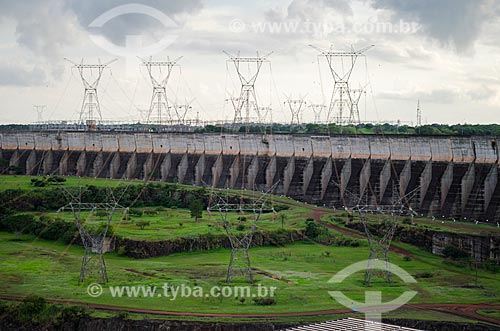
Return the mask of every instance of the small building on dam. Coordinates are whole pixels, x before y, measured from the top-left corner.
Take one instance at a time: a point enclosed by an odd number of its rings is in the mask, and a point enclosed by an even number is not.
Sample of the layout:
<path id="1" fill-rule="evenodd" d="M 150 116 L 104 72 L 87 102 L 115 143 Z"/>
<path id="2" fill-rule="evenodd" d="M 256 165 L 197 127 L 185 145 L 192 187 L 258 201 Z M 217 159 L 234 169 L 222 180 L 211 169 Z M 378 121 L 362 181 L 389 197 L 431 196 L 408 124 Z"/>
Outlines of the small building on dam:
<path id="1" fill-rule="evenodd" d="M 0 156 L 6 170 L 29 175 L 46 175 L 50 174 L 125 179 L 148 179 L 156 181 L 239 189 L 243 188 L 264 191 L 279 181 L 274 194 L 282 194 L 304 202 L 341 208 L 361 202 L 373 205 L 388 205 L 399 199 L 422 215 L 494 222 L 500 221 L 498 210 L 500 203 L 500 184 L 498 180 L 498 150 L 497 137 L 400 136 L 320 136 L 286 135 L 232 134 L 82 132 L 56 132 L 0 131 Z"/>

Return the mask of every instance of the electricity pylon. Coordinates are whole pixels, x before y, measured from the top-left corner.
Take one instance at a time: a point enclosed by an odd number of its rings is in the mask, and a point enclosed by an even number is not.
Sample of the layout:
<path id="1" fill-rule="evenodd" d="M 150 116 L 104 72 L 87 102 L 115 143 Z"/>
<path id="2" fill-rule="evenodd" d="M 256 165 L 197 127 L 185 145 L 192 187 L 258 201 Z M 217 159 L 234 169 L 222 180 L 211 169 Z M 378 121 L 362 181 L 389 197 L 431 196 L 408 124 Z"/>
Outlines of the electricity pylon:
<path id="1" fill-rule="evenodd" d="M 308 108 L 311 109 L 314 115 L 314 122 L 315 124 L 319 124 L 321 121 L 321 116 L 323 112 L 326 108 L 326 105 L 322 104 L 309 104 Z"/>
<path id="2" fill-rule="evenodd" d="M 194 100 L 188 101 L 186 100 L 184 104 L 179 104 L 175 103 L 173 107 L 174 107 L 175 114 L 177 118 L 177 119 L 180 123 L 184 123 L 187 113 L 191 111 L 192 109 L 191 103 L 196 99 L 192 99 Z"/>
<path id="3" fill-rule="evenodd" d="M 252 200 L 242 197 L 234 197 L 218 195 L 213 191 L 214 195 L 211 198 L 212 203 L 210 203 L 207 209 L 209 212 L 214 211 L 218 211 L 223 222 L 223 226 L 231 245 L 231 254 L 226 277 L 226 282 L 229 283 L 239 274 L 245 277 L 250 284 L 254 284 L 253 273 L 249 253 L 249 249 L 252 243 L 253 236 L 256 230 L 258 222 L 263 212 L 275 212 L 274 208 L 267 204 L 269 194 L 274 190 L 278 183 L 276 183 L 266 192 L 261 195 L 258 199 Z M 231 213 L 253 213 L 253 218 L 250 227 L 245 233 L 239 233 L 232 228 L 229 218 Z M 239 203 L 232 203 L 236 200 L 239 200 Z"/>
<path id="4" fill-rule="evenodd" d="M 166 61 L 153 61 L 151 56 L 149 59 L 141 59 L 144 65 L 147 69 L 153 87 L 153 91 L 148 115 L 147 119 L 147 123 L 152 123 L 162 125 L 166 122 L 170 122 L 174 120 L 168 104 L 167 91 L 167 85 L 172 73 L 174 67 L 178 66 L 178 61 L 183 57 L 179 57 L 172 62 L 168 56 Z M 156 114 L 156 118 L 152 118 L 154 112 Z"/>
<path id="5" fill-rule="evenodd" d="M 62 188 L 70 203 L 60 208 L 57 212 L 62 212 L 68 210 L 72 212 L 74 220 L 84 247 L 84 254 L 78 283 L 82 284 L 88 277 L 95 276 L 97 281 L 101 283 L 108 283 L 108 278 L 104 258 L 104 254 L 108 251 L 105 247 L 106 239 L 107 234 L 116 211 L 121 210 L 125 214 L 129 209 L 121 206 L 115 198 L 111 189 L 108 195 L 110 202 L 82 202 L 82 189 L 77 197 L 63 187 Z M 96 211 L 104 211 L 104 215 L 99 215 Z M 122 193 L 122 198 L 128 187 Z"/>
<path id="6" fill-rule="evenodd" d="M 73 64 L 79 73 L 84 87 L 84 97 L 80 111 L 79 120 L 82 124 L 85 119 L 89 125 L 90 124 L 99 120 L 102 121 L 102 113 L 101 113 L 97 90 L 102 74 L 106 67 L 107 67 L 118 59 L 114 59 L 103 64 L 102 64 L 99 59 L 97 64 L 84 64 L 82 58 L 81 63 L 77 64 L 69 59 L 65 58 L 65 60 Z M 95 76 L 92 75 L 96 72 Z"/>
<path id="7" fill-rule="evenodd" d="M 43 121 L 43 113 L 46 111 L 47 107 L 46 105 L 33 105 L 34 108 L 37 113 L 37 121 L 38 123 L 42 123 Z"/>
<path id="8" fill-rule="evenodd" d="M 272 52 L 264 56 L 260 56 L 258 52 L 256 57 L 241 57 L 239 53 L 235 56 L 225 51 L 223 52 L 229 57 L 228 62 L 233 63 L 241 85 L 240 95 L 238 99 L 234 99 L 238 102 L 235 107 L 234 124 L 249 124 L 251 116 L 254 115 L 257 119 L 258 124 L 263 122 L 258 110 L 258 104 L 255 89 L 255 85 L 263 63 L 269 62 L 268 58 L 272 53 Z M 243 73 L 242 65 L 247 65 L 247 73 Z"/>
<path id="9" fill-rule="evenodd" d="M 337 124 L 342 125 L 344 124 L 344 119 L 346 116 L 345 111 L 349 111 L 347 117 L 349 120 L 356 117 L 352 106 L 353 102 L 350 87 L 350 80 L 359 57 L 364 55 L 365 52 L 375 46 L 373 45 L 357 50 L 352 49 L 349 51 L 335 51 L 332 45 L 329 50 L 324 50 L 312 45 L 309 46 L 319 51 L 321 53 L 317 57 L 325 57 L 330 71 L 332 75 L 334 82 L 333 90 L 328 112 L 327 120 L 330 121 L 335 110 L 337 110 Z M 341 65 L 336 65 L 333 61 L 338 58 L 341 62 Z"/>
<path id="10" fill-rule="evenodd" d="M 292 99 L 288 98 L 284 103 L 286 106 L 287 104 L 291 113 L 291 125 L 300 125 L 301 121 L 301 117 L 304 106 L 305 107 L 306 103 L 303 98 L 297 99 Z"/>

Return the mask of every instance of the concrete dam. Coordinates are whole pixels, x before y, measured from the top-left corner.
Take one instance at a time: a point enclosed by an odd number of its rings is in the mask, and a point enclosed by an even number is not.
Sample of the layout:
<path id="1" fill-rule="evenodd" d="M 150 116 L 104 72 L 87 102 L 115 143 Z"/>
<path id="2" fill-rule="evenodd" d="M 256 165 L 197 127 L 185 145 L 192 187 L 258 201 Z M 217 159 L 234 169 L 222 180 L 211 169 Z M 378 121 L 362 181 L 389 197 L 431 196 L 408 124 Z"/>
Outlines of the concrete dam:
<path id="1" fill-rule="evenodd" d="M 499 221 L 500 187 L 498 180 L 498 146 L 496 137 L 352 136 L 318 136 L 241 134 L 149 133 L 103 132 L 56 132 L 0 131 L 0 157 L 7 172 L 31 175 L 46 175 L 50 174 L 125 179 L 150 179 L 156 181 L 264 191 L 279 181 L 274 193 L 285 195 L 304 202 L 341 208 L 355 204 L 360 200 L 372 205 L 390 205 L 396 198 L 407 197 L 406 203 L 419 213 L 428 216 L 487 221 L 494 224 Z"/>

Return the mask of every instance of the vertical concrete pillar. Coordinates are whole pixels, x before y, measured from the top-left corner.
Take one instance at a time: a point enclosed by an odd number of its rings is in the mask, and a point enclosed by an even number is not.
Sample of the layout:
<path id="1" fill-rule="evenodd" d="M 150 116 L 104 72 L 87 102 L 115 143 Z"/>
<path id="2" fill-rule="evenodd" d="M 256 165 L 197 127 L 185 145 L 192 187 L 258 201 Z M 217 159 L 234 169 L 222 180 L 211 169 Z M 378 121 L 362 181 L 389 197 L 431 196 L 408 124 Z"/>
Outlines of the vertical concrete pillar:
<path id="1" fill-rule="evenodd" d="M 216 187 L 222 174 L 223 168 L 223 155 L 224 154 L 220 153 L 217 159 L 212 167 L 212 187 Z"/>
<path id="2" fill-rule="evenodd" d="M 182 184 L 183 182 L 184 184 L 184 179 L 187 172 L 188 166 L 188 153 L 186 152 L 183 156 L 177 168 L 177 173 L 178 183 Z"/>
<path id="3" fill-rule="evenodd" d="M 42 171 L 43 175 L 47 175 L 50 174 L 53 162 L 53 154 L 52 150 L 45 151 L 42 157 Z"/>
<path id="4" fill-rule="evenodd" d="M 484 210 L 486 211 L 488 208 L 490 203 L 498 181 L 498 164 L 493 164 L 488 174 L 485 179 L 484 186 Z"/>
<path id="5" fill-rule="evenodd" d="M 166 182 L 171 168 L 171 155 L 169 151 L 165 156 L 165 157 L 160 167 L 160 177 L 162 182 Z"/>
<path id="6" fill-rule="evenodd" d="M 348 158 L 345 163 L 341 171 L 340 180 L 341 181 L 340 186 L 340 191 L 341 199 L 343 200 L 344 198 L 346 189 L 351 177 L 352 169 L 352 159 Z"/>
<path id="7" fill-rule="evenodd" d="M 285 168 L 283 172 L 283 182 L 284 180 L 283 187 L 283 194 L 287 196 L 289 189 L 291 181 L 292 181 L 295 170 L 295 157 L 293 154 L 289 159 Z"/>
<path id="8" fill-rule="evenodd" d="M 303 176 L 302 194 L 306 196 L 306 193 L 313 175 L 314 171 L 314 161 L 312 156 L 311 156 L 308 161 L 307 165 L 304 169 Z"/>
<path id="9" fill-rule="evenodd" d="M 195 166 L 195 170 L 194 168 L 195 174 L 195 185 L 200 186 L 202 185 L 203 174 L 205 173 L 205 167 L 206 161 L 205 163 L 206 158 L 205 157 L 205 153 L 202 153 Z"/>
<path id="10" fill-rule="evenodd" d="M 277 163 L 276 156 L 277 155 L 273 155 L 271 158 L 269 163 L 266 169 L 266 174 L 265 172 L 266 180 L 266 189 L 268 190 L 274 185 L 273 181 L 276 174 Z"/>
<path id="11" fill-rule="evenodd" d="M 405 196 L 411 179 L 411 167 L 412 163 L 411 160 L 407 160 L 400 174 L 399 182 L 399 186 L 400 196 L 401 198 Z"/>
<path id="12" fill-rule="evenodd" d="M 19 166 L 20 156 L 19 150 L 16 149 L 12 155 L 9 161 L 9 166 L 12 167 L 17 167 Z"/>
<path id="13" fill-rule="evenodd" d="M 386 160 L 385 164 L 380 173 L 379 178 L 379 192 L 378 201 L 381 202 L 384 196 L 387 189 L 387 187 L 391 177 L 391 160 Z"/>
<path id="14" fill-rule="evenodd" d="M 65 151 L 59 163 L 59 172 L 58 170 L 59 175 L 60 175 L 64 176 L 68 174 L 69 153 L 68 151 Z"/>
<path id="15" fill-rule="evenodd" d="M 135 175 L 137 167 L 137 153 L 135 152 L 133 152 L 129 159 L 127 164 L 125 173 L 123 174 L 123 178 L 126 179 L 132 179 L 136 176 Z"/>
<path id="16" fill-rule="evenodd" d="M 35 173 L 36 168 L 37 164 L 36 156 L 36 152 L 33 148 L 30 153 L 26 161 L 26 175 L 34 175 Z"/>
<path id="17" fill-rule="evenodd" d="M 471 163 L 467 171 L 463 177 L 461 181 L 461 209 L 463 213 L 464 211 L 466 206 L 474 185 L 475 179 L 475 163 Z"/>
<path id="18" fill-rule="evenodd" d="M 86 152 L 84 151 L 82 151 L 79 156 L 77 161 L 76 168 L 76 175 L 79 176 L 83 176 L 84 172 L 85 174 L 86 164 Z"/>
<path id="19" fill-rule="evenodd" d="M 333 173 L 333 163 L 331 155 L 327 160 L 322 170 L 321 177 L 321 200 L 323 200 L 326 193 L 327 188 Z"/>
<path id="20" fill-rule="evenodd" d="M 453 181 L 453 162 L 449 162 L 446 169 L 445 170 L 441 179 L 441 209 L 444 205 L 444 203 L 448 194 Z"/>
<path id="21" fill-rule="evenodd" d="M 422 207 L 424 200 L 430 186 L 432 178 L 432 162 L 430 159 L 426 164 L 426 165 L 420 176 L 420 197 L 419 206 Z"/>
<path id="22" fill-rule="evenodd" d="M 154 153 L 152 152 L 150 153 L 149 153 L 147 158 L 144 164 L 143 165 L 143 180 L 147 180 L 150 178 L 154 177 L 153 171 L 154 171 L 153 167 L 154 159 Z"/>
<path id="23" fill-rule="evenodd" d="M 258 155 L 255 155 L 250 164 L 247 170 L 247 185 L 248 189 L 254 190 L 255 186 L 255 182 L 259 168 L 259 159 Z"/>
<path id="24" fill-rule="evenodd" d="M 110 163 L 109 170 L 110 178 L 118 178 L 118 173 L 120 166 L 121 163 L 120 152 L 116 152 L 113 157 Z"/>
<path id="25" fill-rule="evenodd" d="M 371 174 L 371 161 L 370 159 L 366 159 L 362 169 L 360 172 L 360 197 L 364 196 L 365 192 L 370 180 Z"/>
<path id="26" fill-rule="evenodd" d="M 235 188 L 237 179 L 238 179 L 240 167 L 240 154 L 238 154 L 234 159 L 234 160 L 231 165 L 229 170 L 230 176 L 230 184 L 229 182 L 230 188 Z"/>
<path id="27" fill-rule="evenodd" d="M 91 171 L 92 177 L 99 177 L 100 174 L 103 168 L 104 162 L 104 156 L 102 152 L 100 150 L 97 154 L 92 166 L 92 173 Z"/>

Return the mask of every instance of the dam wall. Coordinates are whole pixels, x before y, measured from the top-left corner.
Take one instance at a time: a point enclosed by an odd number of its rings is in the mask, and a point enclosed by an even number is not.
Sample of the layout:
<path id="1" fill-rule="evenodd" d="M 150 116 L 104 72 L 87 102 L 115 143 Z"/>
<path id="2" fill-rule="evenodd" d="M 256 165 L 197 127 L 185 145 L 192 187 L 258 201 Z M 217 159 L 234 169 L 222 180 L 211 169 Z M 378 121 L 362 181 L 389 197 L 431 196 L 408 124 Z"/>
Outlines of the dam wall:
<path id="1" fill-rule="evenodd" d="M 0 155 L 4 172 L 38 175 L 50 174 L 125 179 L 139 179 L 238 189 L 267 190 L 278 182 L 275 192 L 306 202 L 340 208 L 356 204 L 359 200 L 372 205 L 389 204 L 400 198 L 420 214 L 428 216 L 487 221 L 491 223 L 499 221 L 500 184 L 498 180 L 498 146 L 496 137 L 354 136 L 320 136 L 239 134 L 77 132 L 42 132 L 10 131 L 0 133 Z"/>

